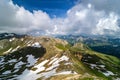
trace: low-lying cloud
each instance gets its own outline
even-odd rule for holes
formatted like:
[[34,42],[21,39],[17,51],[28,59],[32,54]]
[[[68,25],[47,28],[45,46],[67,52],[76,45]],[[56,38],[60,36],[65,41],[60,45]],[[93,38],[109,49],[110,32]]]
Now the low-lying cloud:
[[47,13],[42,11],[43,10],[33,11],[33,13],[32,13],[24,8],[14,4],[13,3],[11,0],[1,0],[0,3],[0,32],[6,32],[25,33],[29,33],[46,35],[50,35],[65,34],[81,34],[100,35],[117,35],[120,33],[120,29],[119,25],[120,25],[119,21],[120,12],[119,5],[120,1],[118,0],[114,1],[112,0],[99,0],[101,1],[95,0],[84,0],[80,2],[82,3],[77,4],[67,11],[67,16],[63,18],[60,17],[52,18]]

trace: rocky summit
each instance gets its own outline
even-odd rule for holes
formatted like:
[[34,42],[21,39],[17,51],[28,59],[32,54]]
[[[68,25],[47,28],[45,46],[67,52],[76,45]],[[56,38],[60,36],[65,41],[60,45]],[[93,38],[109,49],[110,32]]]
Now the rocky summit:
[[56,38],[42,36],[40,37],[26,36],[16,37],[15,36],[8,38],[4,38],[0,39],[0,80],[120,80],[120,59],[110,55],[100,53],[92,50],[86,45],[80,42],[78,42],[73,45],[69,44],[67,41]]

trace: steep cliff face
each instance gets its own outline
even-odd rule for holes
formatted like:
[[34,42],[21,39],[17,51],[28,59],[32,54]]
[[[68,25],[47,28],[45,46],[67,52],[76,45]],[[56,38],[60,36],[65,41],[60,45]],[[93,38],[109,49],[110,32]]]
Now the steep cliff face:
[[4,39],[0,40],[0,79],[5,80],[9,79],[28,80],[28,79],[31,80],[85,80],[92,79],[105,80],[120,79],[120,61],[118,58],[100,53],[92,51],[90,48],[85,45],[81,43],[76,43],[76,44],[72,46],[67,42],[63,40],[56,38],[47,37],[41,36],[43,37],[22,36],[24,37],[17,38],[13,37],[8,39]]

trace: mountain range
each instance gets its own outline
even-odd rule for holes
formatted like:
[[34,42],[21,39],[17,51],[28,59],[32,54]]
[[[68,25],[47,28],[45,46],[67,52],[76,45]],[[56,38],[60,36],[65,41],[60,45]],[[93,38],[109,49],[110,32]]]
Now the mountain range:
[[[118,47],[118,51],[119,50],[120,43],[120,39],[118,38],[111,39],[109,38],[99,37],[73,36],[74,35],[68,36],[57,36],[55,39],[54,37],[40,36],[36,37],[27,35],[19,35],[12,33],[2,33],[4,34],[0,34],[0,80],[120,80],[120,61],[119,57],[119,52],[117,53],[116,47]],[[106,50],[106,51],[102,49],[101,46],[105,46],[105,50],[107,46],[112,46],[113,49],[110,50],[116,50],[116,53],[112,54],[112,52],[110,53]],[[96,48],[100,47],[99,49]]]

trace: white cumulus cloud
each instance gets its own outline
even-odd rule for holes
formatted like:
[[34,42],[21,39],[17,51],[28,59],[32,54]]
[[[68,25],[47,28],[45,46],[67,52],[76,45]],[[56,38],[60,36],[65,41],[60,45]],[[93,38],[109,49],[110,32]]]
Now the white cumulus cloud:
[[0,32],[6,32],[25,33],[29,33],[47,35],[66,34],[81,34],[100,35],[117,35],[120,33],[120,29],[119,24],[120,26],[119,18],[120,10],[119,5],[120,1],[118,0],[115,1],[111,0],[89,0],[82,0],[81,3],[77,4],[67,11],[66,16],[67,14],[67,16],[63,18],[59,17],[52,18],[45,12],[44,12],[41,10],[31,12],[27,10],[23,7],[13,4],[14,3],[10,0],[1,0],[0,3]]
[[0,5],[0,32],[10,32],[21,33],[25,33],[35,30],[40,30],[44,32],[48,29],[49,30],[54,28],[50,27],[52,26],[51,21],[51,19],[48,14],[40,10],[38,11],[33,11],[33,13],[32,13],[29,11],[24,9],[24,7],[20,7],[16,5],[15,6],[11,0],[1,0]]

